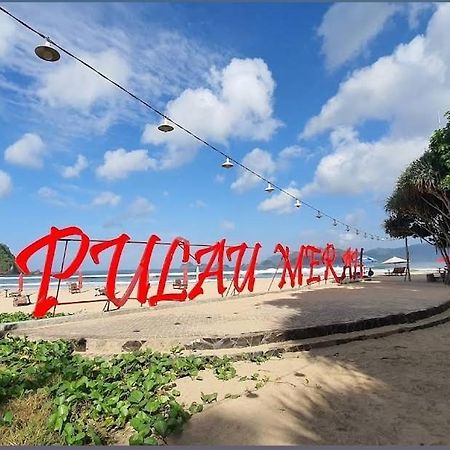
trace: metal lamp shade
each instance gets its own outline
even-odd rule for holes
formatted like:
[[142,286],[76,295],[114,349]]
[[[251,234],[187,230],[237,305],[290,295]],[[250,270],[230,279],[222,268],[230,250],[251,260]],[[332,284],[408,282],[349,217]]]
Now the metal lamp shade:
[[274,191],[274,189],[272,185],[270,184],[272,183],[268,183],[267,187],[265,189],[266,192],[270,193]]
[[59,60],[60,59],[60,55],[58,51],[50,45],[51,44],[47,41],[44,45],[39,46],[35,48],[35,54],[41,59],[50,62],[55,62]]
[[174,127],[169,123],[168,122],[165,118],[162,124],[158,126],[158,129],[163,132],[169,132],[174,130]]
[[228,169],[233,167],[234,165],[229,159],[228,157],[227,157],[225,162],[222,165],[222,167]]

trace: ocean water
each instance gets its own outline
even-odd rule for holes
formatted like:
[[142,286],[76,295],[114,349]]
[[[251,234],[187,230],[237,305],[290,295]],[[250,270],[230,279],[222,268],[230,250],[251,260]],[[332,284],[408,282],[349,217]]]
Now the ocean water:
[[[106,271],[86,271],[83,275],[83,286],[88,287],[101,287],[106,284]],[[436,271],[439,267],[443,267],[442,263],[430,261],[417,263],[411,262],[411,273],[424,271],[431,272]],[[9,275],[7,276],[0,276],[0,288],[18,288],[18,275]],[[116,285],[128,285],[135,273],[131,271],[121,270],[117,275]],[[396,266],[376,263],[370,264],[370,263],[365,266],[366,271],[371,267],[376,275],[384,274],[387,270],[391,270]],[[24,276],[24,288],[35,288],[39,286],[41,281],[41,275]],[[276,272],[275,268],[254,271],[256,278],[272,278]],[[156,270],[152,270],[149,274],[149,279],[150,283],[154,283],[159,280],[160,275],[160,271]],[[169,273],[168,281],[171,282],[177,278],[183,279],[183,271],[175,271]],[[75,282],[79,279],[77,274],[61,282],[64,284],[70,282]],[[191,283],[196,280],[196,272],[188,272],[188,281]],[[314,274],[322,275],[324,271],[324,266],[319,266],[314,268]],[[231,279],[235,271],[224,271],[225,278]],[[57,286],[59,280],[52,279],[49,286]],[[309,276],[309,268],[307,267],[302,270],[303,275]],[[335,269],[338,274],[342,272],[342,267],[335,265]],[[283,272],[280,268],[277,273],[278,275]],[[245,271],[241,271],[241,276],[245,275]],[[212,278],[206,281],[215,281]]]

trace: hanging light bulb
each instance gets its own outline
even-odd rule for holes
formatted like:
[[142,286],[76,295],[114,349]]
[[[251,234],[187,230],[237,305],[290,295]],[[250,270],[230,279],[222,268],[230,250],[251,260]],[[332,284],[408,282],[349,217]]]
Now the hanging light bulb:
[[52,46],[49,40],[47,39],[46,39],[44,44],[36,47],[35,50],[35,54],[41,59],[50,62],[55,62],[59,60],[60,58],[60,53],[54,48]]
[[297,199],[295,203],[295,206],[298,208],[302,207],[301,206],[301,201]]
[[222,162],[222,167],[228,169],[233,167],[234,165],[227,156],[226,158],[226,160],[223,164]]
[[320,219],[322,217],[322,213],[319,211],[317,211],[316,218]]
[[350,228],[348,225],[346,228],[346,232],[350,232]]
[[169,132],[174,130],[174,128],[165,117],[162,124],[158,126],[158,129],[163,132]]
[[265,189],[266,192],[270,193],[274,191],[274,189],[270,182],[269,182],[266,188]]
[[333,219],[333,226],[337,226],[338,225],[336,219]]

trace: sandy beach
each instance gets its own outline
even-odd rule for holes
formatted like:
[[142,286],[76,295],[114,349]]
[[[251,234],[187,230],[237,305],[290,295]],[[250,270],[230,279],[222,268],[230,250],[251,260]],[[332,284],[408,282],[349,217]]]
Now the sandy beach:
[[[62,282],[59,290],[58,299],[60,303],[56,309],[56,313],[80,313],[101,312],[107,303],[107,298],[103,295],[99,295],[96,289],[105,286],[103,285],[82,287],[80,293],[70,294],[67,282]],[[221,297],[217,291],[217,285],[215,281],[208,281],[203,284],[204,293],[197,297],[194,301],[199,302],[206,300],[217,299],[229,297],[242,297],[253,295],[264,294],[268,292],[285,292],[292,289],[289,282],[280,290],[278,286],[280,279],[280,274],[273,281],[269,278],[262,278],[256,279],[254,289],[252,293],[245,291],[238,295],[234,293],[232,287],[228,292],[231,282],[230,278],[225,281],[226,291]],[[31,305],[16,307],[13,306],[13,298],[5,296],[5,289],[0,294],[0,313],[17,311],[32,312],[37,298],[38,287],[33,288],[25,288],[23,292],[26,295],[30,295]],[[305,284],[301,289],[306,291],[336,287],[336,283],[332,281],[328,280],[328,282],[321,282],[308,286]],[[136,299],[136,289],[132,292],[130,300],[120,309],[128,309],[141,308],[141,304]],[[122,284],[117,286],[116,296],[119,297],[126,291],[127,286]],[[167,281],[167,292],[179,293],[180,291],[172,288],[172,282]],[[157,284],[155,283],[150,287],[149,295],[156,295]],[[57,291],[56,287],[49,288],[49,295],[56,295]],[[194,286],[195,282],[190,280],[188,287],[188,292]],[[114,304],[110,303],[110,309],[115,309]],[[170,302],[161,302],[158,304],[166,304]],[[9,291],[15,291],[18,289],[10,289]],[[71,304],[71,302],[81,302],[79,303]],[[142,307],[149,307],[147,304]]]
[[[287,355],[280,359],[272,359],[258,366],[249,362],[236,363],[238,374],[250,376],[256,372],[262,377],[268,377],[269,381],[259,390],[254,389],[257,382],[219,381],[211,373],[201,381],[182,380],[178,383],[184,401],[198,401],[201,392],[218,392],[218,403],[208,406],[206,410],[191,419],[180,436],[169,438],[169,445],[449,445],[450,408],[448,408],[450,367],[448,363],[450,356],[450,323],[429,329],[416,331],[368,341],[356,342],[329,348]],[[224,399],[227,393],[241,396],[236,399]]]
[[[61,281],[59,292],[54,284],[49,288],[49,295],[57,296],[59,303],[54,312],[70,314],[101,312],[107,305],[107,299],[105,295],[98,295],[98,289],[103,288],[106,284],[87,284],[82,287],[80,292],[71,295],[67,281]],[[240,295],[233,291],[231,275],[226,277],[224,283],[227,290],[221,297],[217,291],[217,284],[215,280],[207,280],[203,285],[204,293],[198,296],[194,301],[199,302],[231,297],[245,297],[273,293],[288,292],[292,290],[287,276],[287,282],[281,290],[278,286],[281,276],[281,271],[273,278],[256,278],[254,289],[251,293],[245,289]],[[23,295],[30,295],[31,305],[14,307],[12,297],[7,297],[5,288],[0,288],[0,313],[9,313],[17,311],[32,313],[37,297],[39,286],[30,287],[25,284]],[[337,286],[331,275],[328,280],[313,284],[309,286],[305,283],[300,287],[295,287],[295,291],[306,292],[336,287]],[[149,304],[141,305],[136,299],[136,288],[132,293],[130,299],[121,309],[125,310],[145,307]],[[391,277],[384,276],[384,270],[376,270],[374,279],[379,281],[393,279],[403,279],[403,276]],[[128,284],[117,284],[116,296],[120,298],[126,291]],[[412,272],[414,277],[421,277],[434,269],[417,269]],[[172,288],[172,280],[168,280],[166,287],[167,292],[179,293],[181,291]],[[158,285],[156,280],[151,285],[148,295],[155,295]],[[195,285],[195,280],[189,278],[188,291]],[[323,276],[323,270],[321,266],[314,272]],[[17,287],[8,287],[8,292],[17,292]],[[110,311],[115,309],[114,303],[109,304]],[[304,280],[308,275],[308,271],[303,270]],[[175,302],[159,302],[161,305]]]

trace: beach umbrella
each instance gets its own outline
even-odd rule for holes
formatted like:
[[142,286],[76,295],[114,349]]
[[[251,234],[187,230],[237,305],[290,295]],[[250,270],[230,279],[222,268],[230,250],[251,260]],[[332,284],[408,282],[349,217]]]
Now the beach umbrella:
[[384,263],[381,264],[392,264],[407,263],[407,260],[402,258],[396,257],[395,256],[393,257],[388,259],[382,262]]
[[23,291],[24,283],[23,273],[20,273],[18,279],[18,288],[19,292],[21,292]]
[[83,278],[81,270],[78,274],[78,286],[81,290],[83,283]]
[[440,257],[436,259],[436,262],[441,263],[445,263],[445,261],[443,257]]

